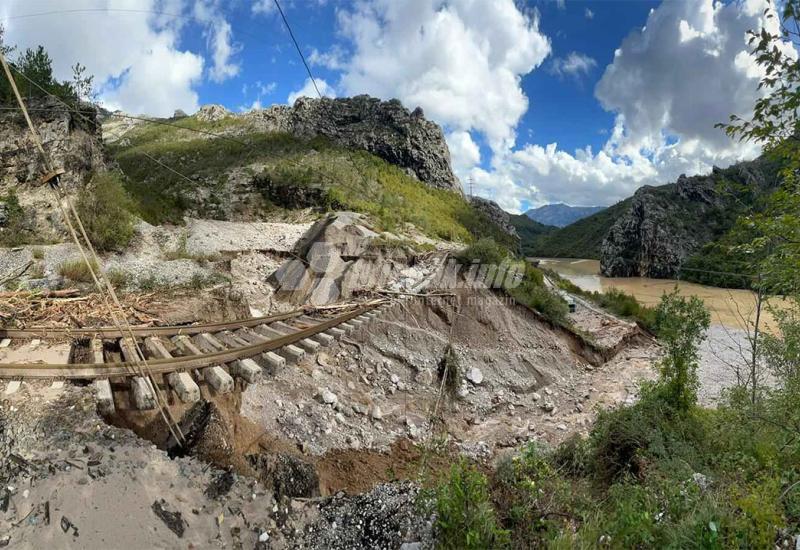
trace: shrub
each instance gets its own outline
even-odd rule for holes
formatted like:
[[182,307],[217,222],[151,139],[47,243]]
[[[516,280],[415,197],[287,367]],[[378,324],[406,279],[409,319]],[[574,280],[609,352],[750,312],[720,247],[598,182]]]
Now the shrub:
[[0,203],[5,203],[6,217],[5,227],[0,228],[0,246],[18,246],[34,242],[35,238],[35,230],[33,222],[29,214],[21,206],[15,193],[12,191],[4,195],[0,195]]
[[565,301],[555,293],[543,286],[541,271],[530,268],[526,270],[521,284],[514,288],[508,289],[509,293],[518,301],[536,310],[549,320],[558,325],[564,325],[568,324],[569,307]]
[[90,239],[95,247],[101,251],[118,251],[124,249],[130,242],[134,234],[134,216],[130,213],[133,209],[133,202],[125,190],[121,181],[116,174],[107,173],[100,175],[96,175],[89,184],[79,192],[75,205]]
[[662,383],[665,387],[671,404],[681,410],[686,410],[695,403],[699,384],[697,373],[699,357],[698,346],[705,337],[705,333],[710,324],[710,316],[701,299],[694,296],[687,298],[679,296],[677,286],[672,293],[664,295],[656,310],[656,329],[666,352],[659,364]]
[[32,257],[35,259],[39,259],[39,260],[43,259],[45,254],[43,249],[38,247],[32,249]]
[[487,481],[485,476],[469,465],[463,460],[452,466],[448,480],[437,488],[434,495],[436,516],[435,528],[439,547],[447,549],[476,549],[501,548],[509,545],[509,533],[498,526],[494,510],[490,501]]
[[[81,259],[66,261],[58,266],[58,271],[59,275],[74,282],[88,283],[93,281],[90,270],[86,263]],[[92,269],[97,273],[98,267],[96,263],[92,261]]]
[[486,265],[500,265],[509,255],[508,250],[501,246],[492,237],[484,237],[476,241],[455,257],[461,264],[468,264],[474,262]]

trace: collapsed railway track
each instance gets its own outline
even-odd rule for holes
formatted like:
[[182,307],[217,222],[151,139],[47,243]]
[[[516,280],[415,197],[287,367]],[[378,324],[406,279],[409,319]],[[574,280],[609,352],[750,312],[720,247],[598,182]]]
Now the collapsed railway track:
[[130,391],[130,401],[136,409],[147,410],[156,408],[155,393],[148,380],[137,372],[135,365],[137,359],[146,359],[158,386],[173,390],[184,404],[200,400],[199,384],[206,384],[219,393],[228,393],[234,388],[234,377],[253,384],[261,375],[263,369],[274,370],[290,362],[298,362],[308,353],[314,353],[377,315],[377,311],[389,305],[387,300],[374,300],[334,314],[329,310],[306,311],[298,310],[281,314],[220,323],[163,327],[132,327],[132,331],[146,357],[140,358],[130,337],[111,327],[87,328],[34,328],[0,330],[0,337],[14,339],[74,339],[70,362],[62,364],[34,363],[0,363],[0,379],[92,380],[96,389],[99,409],[106,414],[115,409],[112,387],[128,382]]

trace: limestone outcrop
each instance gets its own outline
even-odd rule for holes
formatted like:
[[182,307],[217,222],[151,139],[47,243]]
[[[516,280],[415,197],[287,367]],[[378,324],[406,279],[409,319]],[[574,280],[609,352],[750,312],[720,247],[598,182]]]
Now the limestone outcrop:
[[519,236],[515,227],[511,224],[510,215],[499,206],[496,202],[477,196],[472,196],[469,201],[473,207],[484,214],[496,225],[516,240],[519,240]]
[[[426,119],[422,109],[408,110],[396,99],[385,101],[365,95],[360,95],[351,98],[323,99],[300,98],[291,106],[277,105],[261,110],[256,110],[244,115],[262,131],[287,133],[304,138],[323,136],[344,147],[365,150],[403,169],[423,182],[433,187],[462,193],[461,187],[451,168],[449,151],[441,128],[435,123]],[[211,116],[211,105],[200,109],[203,117]],[[225,115],[214,108],[214,117]]]
[[[714,167],[711,174],[691,177],[681,175],[675,183],[657,187],[645,186],[636,191],[626,212],[618,218],[604,238],[601,249],[601,271],[603,275],[613,277],[640,276],[658,278],[670,278],[675,276],[684,260],[729,229],[744,207],[751,207],[754,198],[776,187],[779,181],[778,164],[762,158],[754,161],[740,163],[725,169]],[[744,190],[744,196],[736,195]]]
[[[66,170],[61,179],[63,188],[68,192],[74,191],[85,182],[91,173],[105,168],[100,126],[92,106],[88,104],[81,105],[82,116],[70,113],[55,99],[32,99],[28,105],[31,117],[54,168]],[[60,232],[58,217],[53,215],[55,208],[51,194],[46,187],[41,185],[40,180],[45,171],[43,160],[37,151],[21,113],[17,111],[9,111],[0,115],[0,196],[6,196],[13,193],[34,224],[36,230],[45,236]]]

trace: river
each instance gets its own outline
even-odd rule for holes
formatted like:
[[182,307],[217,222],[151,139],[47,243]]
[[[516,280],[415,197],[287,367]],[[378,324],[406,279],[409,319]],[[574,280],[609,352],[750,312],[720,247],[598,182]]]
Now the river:
[[[540,265],[554,271],[580,288],[590,291],[603,291],[614,287],[634,296],[640,303],[651,306],[657,304],[664,293],[672,291],[676,284],[681,295],[693,295],[702,298],[710,312],[712,324],[732,328],[747,330],[749,322],[751,328],[755,315],[756,294],[748,290],[711,287],[683,281],[637,277],[623,278],[610,278],[601,276],[599,261],[583,259],[562,259],[540,258]],[[774,327],[774,318],[762,307],[762,320],[767,330]],[[769,304],[779,307],[786,303],[774,297]]]

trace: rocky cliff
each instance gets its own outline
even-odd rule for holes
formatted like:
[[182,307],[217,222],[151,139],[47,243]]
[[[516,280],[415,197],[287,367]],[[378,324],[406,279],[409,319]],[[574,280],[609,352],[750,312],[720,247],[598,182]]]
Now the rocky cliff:
[[[12,195],[16,198],[40,237],[45,238],[60,231],[59,217],[54,215],[55,207],[48,189],[39,182],[45,170],[43,162],[34,145],[22,114],[17,111],[9,111],[0,115],[0,203],[4,203]],[[28,102],[31,117],[54,167],[65,170],[61,183],[67,192],[74,191],[93,172],[105,168],[99,125],[90,105],[81,106],[86,113],[83,117],[68,113],[60,103],[52,99],[41,99]]]
[[740,163],[725,169],[714,168],[709,175],[687,177],[683,175],[675,183],[657,187],[646,186],[639,189],[630,200],[627,208],[618,216],[603,240],[600,251],[601,271],[605,276],[642,276],[658,278],[674,277],[685,260],[706,244],[718,238],[732,226],[738,216],[749,211],[757,198],[775,188],[778,183],[778,163],[762,159]]
[[512,224],[510,215],[499,206],[496,202],[476,196],[471,196],[470,201],[471,205],[477,210],[481,212],[492,222],[518,242],[519,236],[516,227]]
[[[407,110],[398,100],[383,101],[366,95],[351,98],[323,99],[299,98],[293,106],[276,105],[266,109],[253,111],[243,116],[255,123],[260,130],[284,132],[303,138],[323,136],[344,147],[366,150],[401,168],[425,183],[437,188],[450,190],[461,193],[461,187],[451,168],[449,151],[441,128],[435,123],[426,119],[423,112],[419,107],[412,111]],[[208,107],[198,117],[220,117],[219,108],[213,114]]]

